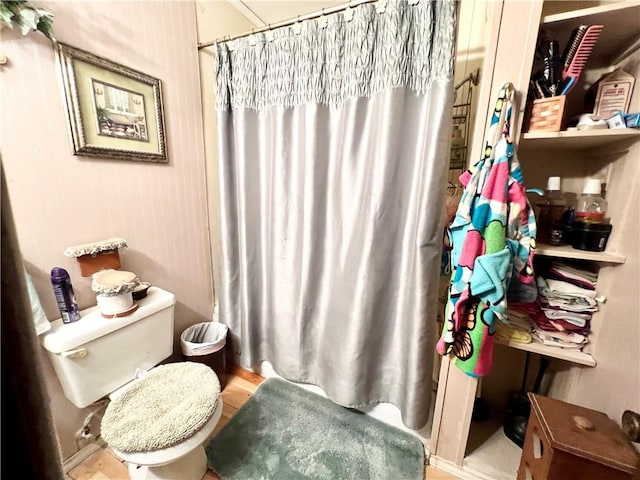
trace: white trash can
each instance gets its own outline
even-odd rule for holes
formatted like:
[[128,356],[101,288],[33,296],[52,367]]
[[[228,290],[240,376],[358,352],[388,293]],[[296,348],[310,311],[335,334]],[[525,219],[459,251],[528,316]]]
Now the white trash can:
[[216,322],[203,322],[191,326],[184,330],[180,337],[181,348],[184,360],[202,363],[210,367],[216,374],[220,381],[221,389],[225,387],[227,379],[226,370],[225,349],[228,327],[222,323]]

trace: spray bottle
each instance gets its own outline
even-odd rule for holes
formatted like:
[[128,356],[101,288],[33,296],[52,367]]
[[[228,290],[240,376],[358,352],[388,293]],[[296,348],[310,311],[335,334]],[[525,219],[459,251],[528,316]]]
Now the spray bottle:
[[64,268],[54,267],[51,272],[51,281],[56,299],[61,315],[63,323],[72,323],[80,320],[80,313],[68,272]]

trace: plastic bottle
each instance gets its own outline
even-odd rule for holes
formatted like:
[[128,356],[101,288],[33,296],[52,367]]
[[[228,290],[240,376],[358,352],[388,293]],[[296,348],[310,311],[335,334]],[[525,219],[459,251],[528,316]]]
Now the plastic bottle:
[[561,191],[561,177],[549,177],[547,183],[547,188],[544,195],[537,204],[538,210],[538,215],[536,220],[537,224],[537,240],[544,243],[550,243],[552,236],[552,228],[561,224],[562,215],[567,210],[567,203]]
[[571,206],[563,213],[560,224],[560,235],[556,235],[556,239],[554,241],[553,235],[550,243],[554,245],[563,244],[572,244],[572,229],[575,222],[575,207]]
[[582,195],[578,196],[576,207],[576,221],[588,223],[605,223],[605,216],[608,205],[606,200],[600,196],[602,183],[600,179],[592,178],[587,178],[583,190]]
[[68,272],[64,268],[54,267],[51,271],[51,277],[50,277],[57,303],[60,311],[63,323],[72,323],[81,319],[80,312],[75,297],[73,289]]

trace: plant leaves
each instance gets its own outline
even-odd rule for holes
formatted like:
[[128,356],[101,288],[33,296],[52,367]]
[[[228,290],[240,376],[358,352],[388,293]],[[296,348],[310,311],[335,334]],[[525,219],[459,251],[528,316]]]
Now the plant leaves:
[[13,30],[13,21],[12,21],[14,14],[7,4],[4,2],[0,2],[0,20],[3,24]]
[[44,15],[40,17],[37,26],[37,30],[44,34],[47,38],[52,39],[52,21],[50,17]]
[[23,35],[26,35],[33,31],[39,31],[44,34],[47,38],[52,39],[52,34],[53,14],[43,9],[38,9],[25,0],[0,0],[0,23],[5,26],[11,29],[15,26],[19,26]]
[[36,11],[30,8],[23,8],[20,12],[20,23],[22,34],[26,35],[33,30],[36,30],[39,18],[40,18]]

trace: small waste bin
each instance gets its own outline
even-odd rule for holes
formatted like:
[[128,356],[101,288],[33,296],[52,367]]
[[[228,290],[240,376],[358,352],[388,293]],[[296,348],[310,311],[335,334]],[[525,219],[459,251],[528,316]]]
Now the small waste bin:
[[227,326],[218,322],[203,322],[191,326],[183,331],[180,338],[181,342],[181,348],[184,360],[187,361],[202,363],[210,367],[216,374],[220,380],[221,390],[225,387],[227,379],[226,370],[225,352],[226,338],[228,330]]

